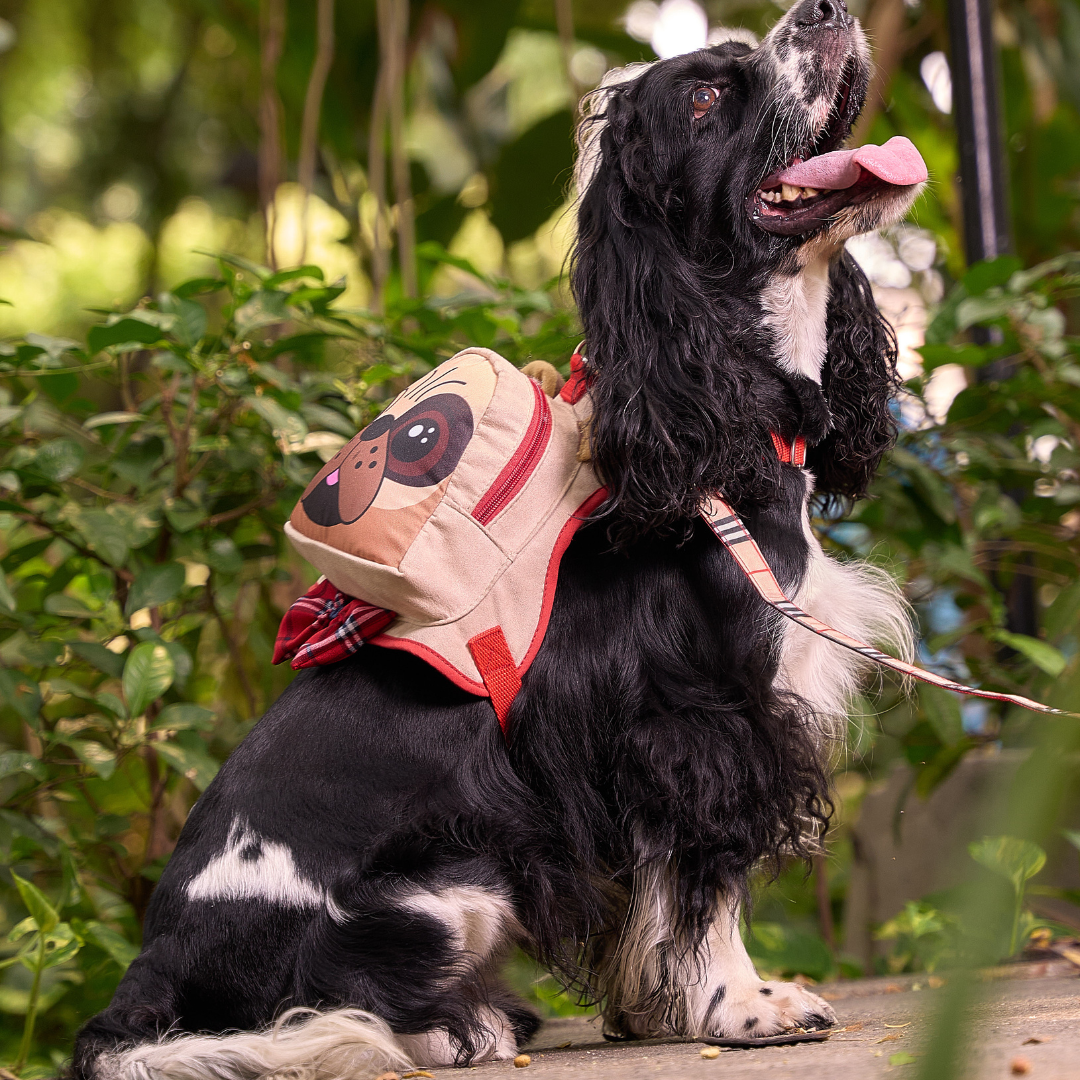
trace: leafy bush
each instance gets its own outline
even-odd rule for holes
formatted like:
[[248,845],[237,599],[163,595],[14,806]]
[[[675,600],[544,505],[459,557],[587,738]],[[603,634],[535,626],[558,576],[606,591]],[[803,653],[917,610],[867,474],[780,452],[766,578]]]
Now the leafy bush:
[[[401,387],[467,343],[496,346],[511,359],[546,358],[562,364],[573,350],[572,318],[548,292],[531,293],[483,279],[468,297],[393,302],[385,317],[333,308],[343,286],[327,284],[314,265],[278,272],[222,257],[218,277],[193,280],[89,329],[85,344],[37,336],[0,347],[0,495],[0,786],[0,848],[8,868],[0,899],[11,936],[0,995],[2,1059],[22,1062],[22,1030],[41,1014],[32,1060],[42,1070],[60,1062],[76,1026],[106,1003],[135,950],[143,911],[190,806],[258,715],[286,686],[292,672],[271,667],[272,646],[282,611],[314,578],[284,542],[282,525],[312,474]],[[421,249],[427,275],[446,263],[472,270],[431,244]]]

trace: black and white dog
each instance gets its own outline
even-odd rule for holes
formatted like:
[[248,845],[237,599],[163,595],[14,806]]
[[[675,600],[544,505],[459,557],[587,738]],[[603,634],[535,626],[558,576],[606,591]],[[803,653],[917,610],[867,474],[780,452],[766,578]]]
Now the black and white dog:
[[[370,1075],[391,1063],[460,1064],[512,1057],[539,1021],[499,983],[499,966],[515,943],[605,1004],[608,1031],[633,1038],[660,1034],[761,1036],[834,1022],[830,1005],[796,984],[760,981],[739,938],[739,911],[749,873],[764,862],[811,853],[828,818],[828,750],[860,673],[858,657],[781,620],[760,601],[730,556],[695,516],[702,495],[719,490],[734,506],[801,607],[848,633],[906,648],[910,634],[903,602],[883,572],[827,559],[807,523],[811,492],[860,496],[895,434],[888,403],[896,385],[894,344],[844,240],[901,218],[919,191],[866,172],[841,190],[793,188],[777,179],[791,165],[841,148],[861,107],[870,74],[866,39],[841,0],[799,0],[756,49],[734,41],[639,68],[597,90],[580,135],[578,233],[572,275],[593,375],[592,458],[611,498],[564,554],[548,633],[510,713],[508,748],[488,702],[465,693],[413,655],[366,646],[347,662],[302,672],[236,751],[194,808],[148,909],[144,946],[107,1009],[81,1030],[72,1069],[78,1080],[320,1078]],[[779,462],[769,432],[810,444],[807,469]]]

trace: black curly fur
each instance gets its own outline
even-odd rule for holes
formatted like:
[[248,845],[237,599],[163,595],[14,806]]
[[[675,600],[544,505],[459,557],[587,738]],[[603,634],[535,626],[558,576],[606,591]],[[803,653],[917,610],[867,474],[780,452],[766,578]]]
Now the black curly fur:
[[896,440],[897,424],[890,407],[901,386],[896,367],[897,351],[894,331],[878,311],[868,280],[858,264],[845,252],[830,267],[830,295],[827,319],[828,356],[822,375],[822,389],[828,401],[834,426],[827,436],[808,453],[808,465],[814,470],[817,492],[857,499],[864,496],[882,458]]

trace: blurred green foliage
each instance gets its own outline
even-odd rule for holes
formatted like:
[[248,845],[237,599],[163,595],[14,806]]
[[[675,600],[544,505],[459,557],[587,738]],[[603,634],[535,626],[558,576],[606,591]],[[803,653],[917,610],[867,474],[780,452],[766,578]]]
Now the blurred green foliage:
[[[374,0],[337,6],[335,52],[318,132],[319,162],[309,203],[287,167],[272,208],[279,270],[267,268],[258,198],[260,4],[253,0],[0,0],[0,299],[0,513],[0,929],[0,1061],[17,1064],[32,999],[38,1012],[24,1076],[55,1072],[79,1023],[105,1004],[138,942],[141,915],[193,799],[291,675],[269,664],[278,619],[312,574],[285,546],[280,528],[308,477],[399,388],[462,345],[490,345],[517,363],[538,357],[564,365],[576,341],[574,313],[559,282],[572,230],[565,203],[574,97],[611,66],[653,56],[622,29],[626,0],[577,0],[572,41],[561,43],[549,0],[413,0],[409,33],[405,137],[416,218],[420,300],[406,300],[393,267],[381,315],[371,309],[376,208],[368,174],[370,114],[378,54]],[[843,519],[825,505],[816,524],[833,552],[877,559],[904,580],[922,623],[921,661],[983,686],[1025,693],[1068,709],[1080,707],[1080,429],[1078,310],[1080,220],[1080,6],[1076,0],[1001,0],[993,24],[1001,52],[1017,259],[963,267],[953,119],[934,105],[919,70],[928,53],[948,50],[944,0],[850,0],[871,28],[899,11],[898,31],[878,48],[888,76],[882,101],[870,100],[860,138],[910,137],[924,153],[932,180],[910,219],[934,238],[930,257],[889,292],[933,313],[904,407],[905,432],[872,492]],[[860,790],[900,763],[924,797],[976,746],[1034,747],[1018,790],[1017,839],[1042,844],[1055,826],[1061,774],[1078,748],[1072,729],[922,687],[908,699],[891,682],[855,709],[842,781]],[[797,867],[758,892],[750,952],[763,971],[819,979],[858,972],[824,940],[825,915],[841,923],[855,796],[838,813],[823,896]],[[954,951],[952,907],[913,903],[878,930],[882,969],[933,969]],[[286,46],[272,82],[282,103],[284,158],[295,163],[315,42],[315,6],[290,0]],[[765,31],[780,8],[758,0],[706,0],[710,21]],[[517,986],[545,1012],[574,1010],[553,981],[522,960],[512,971]],[[1034,580],[1040,632],[1028,638],[1008,622],[1008,597],[1021,577]],[[960,376],[960,393],[936,413],[930,381],[943,370]],[[992,345],[973,343],[973,326],[990,328]]]

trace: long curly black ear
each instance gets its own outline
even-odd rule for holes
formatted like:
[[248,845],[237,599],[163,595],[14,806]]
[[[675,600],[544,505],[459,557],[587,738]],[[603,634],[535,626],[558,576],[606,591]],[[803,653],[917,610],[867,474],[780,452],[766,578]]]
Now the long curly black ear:
[[[571,282],[583,324],[595,414],[590,429],[593,463],[608,488],[609,537],[620,544],[644,533],[686,530],[703,495],[720,491],[734,504],[771,495],[779,481],[779,466],[769,435],[773,404],[760,400],[762,392],[746,344],[746,314],[726,307],[724,288],[707,259],[691,258],[679,202],[679,166],[672,147],[690,144],[689,117],[664,115],[662,103],[634,100],[635,82],[608,90],[600,119],[589,117],[584,123],[601,125],[588,134],[587,187],[579,198],[577,238],[571,265]],[[679,122],[686,124],[685,138],[679,139]]]
[[822,387],[834,422],[830,434],[808,453],[808,464],[815,474],[817,491],[856,499],[864,495],[884,454],[894,445],[898,425],[890,407],[901,386],[896,371],[897,352],[895,334],[876,306],[869,281],[854,259],[845,250],[830,269],[830,296],[827,312],[827,357],[822,374]]

